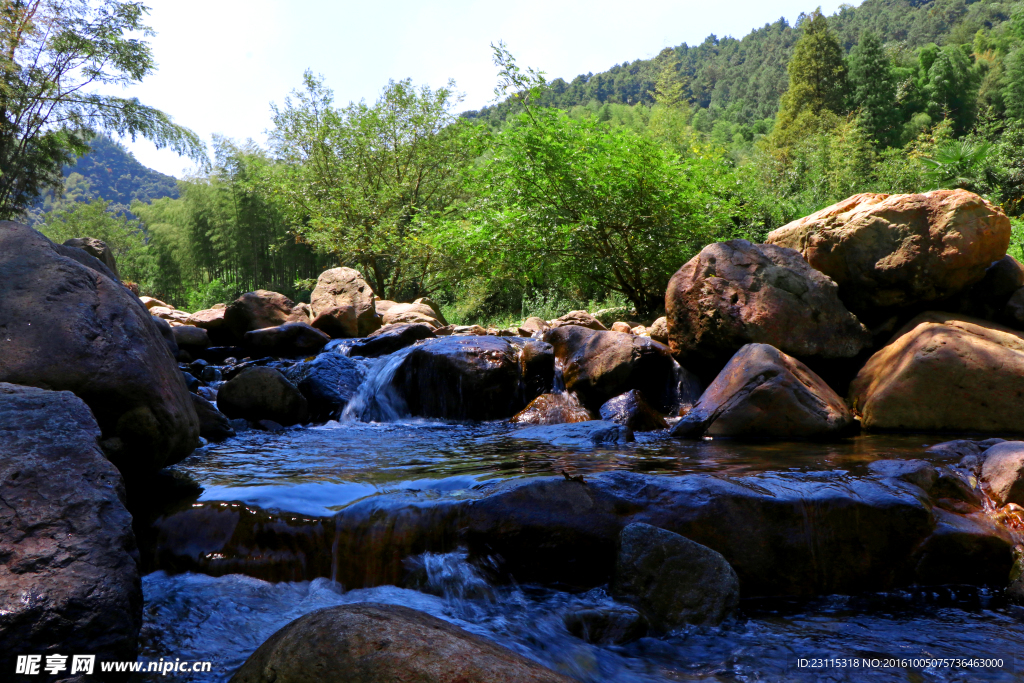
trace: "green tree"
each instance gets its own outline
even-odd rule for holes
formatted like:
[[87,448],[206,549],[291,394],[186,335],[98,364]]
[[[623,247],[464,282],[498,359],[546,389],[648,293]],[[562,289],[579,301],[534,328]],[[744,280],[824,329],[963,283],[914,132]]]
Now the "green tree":
[[989,156],[992,146],[986,142],[976,142],[965,139],[949,140],[938,146],[932,155],[921,159],[926,168],[925,179],[929,184],[928,189],[949,189],[960,188],[979,193],[985,192],[989,189],[991,172]]
[[877,34],[866,31],[851,53],[849,76],[852,107],[859,110],[862,128],[880,145],[886,147],[897,144],[899,140],[900,114],[897,104],[897,84],[890,61]]
[[131,34],[153,35],[142,22],[147,9],[142,3],[119,0],[5,0],[0,11],[0,71],[4,77],[0,86],[0,219],[12,218],[26,209],[44,190],[61,188],[61,167],[89,151],[88,140],[100,131],[151,139],[158,147],[168,146],[199,161],[205,159],[203,144],[193,132],[174,123],[166,114],[132,99],[94,93],[96,87],[126,86],[141,80],[156,68],[148,43]]
[[962,135],[968,131],[974,120],[978,79],[970,58],[965,52],[968,46],[948,45],[936,50],[932,48],[922,50],[921,68],[926,77],[926,83],[923,90],[928,103],[928,112],[934,121],[949,119],[953,124],[954,135]]

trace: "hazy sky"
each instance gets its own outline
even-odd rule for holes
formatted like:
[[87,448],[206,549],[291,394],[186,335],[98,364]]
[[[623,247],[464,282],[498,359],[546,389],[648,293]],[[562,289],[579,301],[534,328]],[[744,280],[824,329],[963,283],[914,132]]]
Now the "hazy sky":
[[[279,102],[299,84],[305,68],[323,74],[338,103],[375,98],[389,79],[409,78],[436,88],[452,77],[465,95],[464,109],[477,109],[491,101],[497,73],[490,60],[490,43],[504,39],[520,65],[544,69],[549,79],[602,71],[618,63],[655,56],[662,48],[682,43],[699,44],[709,34],[739,37],[782,16],[792,23],[801,11],[812,11],[817,4],[787,0],[764,1],[752,0],[649,0],[645,2],[544,0],[519,0],[507,4],[490,0],[449,0],[431,3],[406,0],[346,2],[318,0],[147,0],[151,10],[148,22],[158,34],[151,42],[159,70],[126,94],[164,110],[208,140],[215,132],[241,140],[252,138],[262,143],[269,122],[269,102]],[[143,140],[129,146],[143,164],[179,177],[191,164],[167,150],[159,151]],[[840,2],[822,2],[823,13],[834,13]]]

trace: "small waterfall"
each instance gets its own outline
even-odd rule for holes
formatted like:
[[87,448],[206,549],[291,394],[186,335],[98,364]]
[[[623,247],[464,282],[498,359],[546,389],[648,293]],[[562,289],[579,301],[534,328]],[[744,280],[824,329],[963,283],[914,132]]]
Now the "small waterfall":
[[437,553],[429,552],[407,558],[404,562],[409,577],[408,582],[419,590],[446,598],[450,601],[458,602],[470,599],[493,599],[493,589],[479,569],[469,562],[467,550],[461,549],[447,553]]
[[561,359],[556,356],[554,364],[554,376],[553,380],[552,393],[559,394],[565,394],[566,390]]
[[374,365],[342,413],[339,421],[393,422],[409,415],[409,409],[401,395],[394,389],[392,382],[399,367],[414,347],[409,347],[382,358]]

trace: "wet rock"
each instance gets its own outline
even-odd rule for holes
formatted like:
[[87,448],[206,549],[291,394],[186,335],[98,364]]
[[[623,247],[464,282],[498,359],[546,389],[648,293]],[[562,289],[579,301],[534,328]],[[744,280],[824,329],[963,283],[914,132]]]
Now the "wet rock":
[[112,251],[104,241],[95,238],[87,237],[82,238],[74,238],[66,240],[63,244],[63,246],[80,249],[102,262],[111,272],[118,279],[120,279],[115,258]]
[[1005,256],[1010,236],[1010,223],[1002,210],[975,194],[957,189],[905,195],[859,194],[773,231],[767,238],[767,242],[799,250],[810,265],[834,280],[839,287],[840,297],[850,310],[859,313],[934,301],[956,294],[982,279],[991,264]]
[[211,402],[200,396],[192,394],[193,404],[200,422],[200,435],[210,441],[217,442],[236,435],[229,418],[218,410]]
[[955,314],[932,312],[918,316],[899,331],[890,343],[871,357],[850,385],[850,403],[866,429],[897,429],[921,431],[962,431],[1019,432],[1023,429],[1019,417],[1024,407],[1024,334],[990,322]]
[[1013,539],[1006,529],[981,512],[970,515],[955,514],[941,509],[933,509],[937,524],[934,531],[915,553],[915,578],[918,583],[926,585],[966,584],[971,585],[987,585],[1004,588],[1013,562]]
[[176,343],[179,349],[187,351],[191,354],[195,355],[201,352],[210,346],[210,341],[207,331],[201,328],[187,325],[183,325],[172,328],[172,332]]
[[547,393],[539,396],[532,401],[521,411],[511,418],[510,423],[524,425],[550,425],[591,421],[593,417],[586,409],[582,407],[574,396],[566,393]]
[[304,309],[298,306],[290,299],[279,293],[266,290],[258,290],[244,294],[226,307],[224,315],[224,324],[236,340],[241,340],[246,332],[281,325],[292,322],[310,322]]
[[385,325],[398,324],[424,324],[436,329],[447,325],[429,305],[413,303],[405,304],[396,304],[390,307],[384,315],[383,321]]
[[568,447],[588,447],[626,443],[634,441],[632,432],[627,428],[614,422],[599,420],[561,424],[550,424],[520,429],[509,434],[514,438],[528,440],[541,441],[555,446]]
[[926,493],[930,491],[938,479],[938,474],[935,467],[925,460],[911,459],[909,460],[878,460],[868,464],[868,470],[879,476],[907,482],[920,488]]
[[667,345],[669,344],[668,332],[667,317],[663,316],[655,320],[650,327],[647,328],[648,335],[654,340]]
[[285,427],[279,423],[268,419],[261,419],[253,423],[254,428],[271,433],[277,433],[285,431]]
[[984,460],[981,471],[981,481],[997,505],[1002,506],[1008,503],[1024,504],[1024,441],[1008,441],[992,446],[984,452]]
[[633,598],[658,628],[669,628],[686,623],[709,625],[718,624],[730,615],[739,604],[740,584],[735,571],[721,554],[682,536],[644,523],[634,523],[624,527],[620,537],[620,547],[611,591],[615,595]]
[[1009,585],[1006,590],[1007,597],[1019,603],[1024,603],[1024,546],[1020,545],[1014,547],[1014,560],[1009,577],[1010,581]]
[[427,614],[402,606],[362,603],[319,610],[290,623],[273,635],[247,660],[232,679],[232,683],[305,683],[314,671],[318,683],[391,683],[402,681],[427,683],[571,683],[569,679],[503,647]]
[[632,390],[611,399],[602,405],[599,412],[602,420],[615,422],[624,426],[633,431],[653,431],[667,428],[668,426],[663,416],[656,411],[649,405],[641,392],[637,390]]
[[521,327],[524,330],[532,334],[545,332],[551,326],[543,319],[536,316],[531,316],[526,319]]
[[[520,357],[520,370],[526,395],[533,397],[551,391],[554,383],[555,365],[555,357],[553,347],[548,343],[538,340],[530,340],[521,344]],[[521,342],[511,342],[517,345]]]
[[348,404],[365,377],[364,369],[349,358],[335,353],[323,353],[311,361],[298,363],[284,371],[285,377],[297,387],[308,402],[309,416],[312,421],[319,422],[337,418]]
[[182,373],[186,388],[190,393],[195,394],[202,385],[201,381],[190,373],[186,372]]
[[310,356],[317,353],[331,340],[328,336],[319,330],[304,322],[290,322],[278,326],[262,328],[245,333],[243,340],[246,346],[250,347],[258,352],[280,357]]
[[625,322],[617,321],[612,324],[610,330],[616,332],[628,333],[632,333],[632,329],[630,325]]
[[[117,281],[60,254],[42,234],[14,222],[0,222],[0,327],[3,350],[0,354],[0,380],[55,390],[71,390],[93,410],[105,439],[117,438],[124,447],[110,456],[125,475],[152,472],[182,460],[196,447],[200,428],[185,383],[158,325],[140,301]],[[62,247],[97,262],[81,250]]]
[[951,458],[962,458],[970,456],[979,456],[984,452],[985,448],[979,445],[976,441],[964,439],[959,439],[935,444],[927,448],[926,452],[932,454],[938,455]]
[[142,617],[142,594],[132,519],[124,505],[124,490],[121,476],[96,443],[101,432],[88,406],[68,391],[58,392],[0,383],[0,452],[0,601],[0,666],[5,680],[13,680],[16,654],[96,654],[98,661],[135,660]]
[[358,340],[350,346],[349,356],[376,357],[390,354],[413,344],[417,341],[435,337],[435,333],[431,325],[420,323],[402,323],[386,325],[370,334],[367,338]]
[[221,387],[218,394],[218,408],[230,418],[243,418],[253,422],[268,418],[287,426],[304,422],[308,419],[308,404],[306,399],[297,387],[293,384],[278,370],[267,367],[249,367]]
[[648,629],[647,619],[637,610],[624,606],[574,610],[563,615],[563,623],[571,634],[589,643],[607,645],[625,644],[646,636]]
[[550,326],[555,328],[568,325],[581,327],[597,331],[606,331],[607,327],[603,324],[594,316],[583,310],[576,310],[568,313],[550,322]]
[[333,337],[364,337],[381,327],[381,319],[376,306],[374,293],[358,271],[350,268],[343,267],[327,270],[321,274],[311,295],[311,308],[313,316],[313,326]]
[[714,436],[792,438],[816,438],[840,435],[853,425],[853,416],[841,398],[803,363],[767,344],[748,344],[739,350],[707,389],[693,408],[673,429],[672,434],[679,437],[696,438],[706,434]]
[[617,332],[591,330],[577,325],[566,325],[548,331],[543,339],[552,345],[556,358],[560,361],[566,390],[577,394],[584,406],[596,412],[609,399],[634,389],[640,390],[653,407],[663,413],[671,413],[682,403],[695,401],[699,392],[698,381],[675,362],[668,348],[650,339]]
[[747,343],[768,344],[788,354],[799,357],[848,358],[855,356],[871,342],[871,334],[840,301],[835,283],[812,267],[794,250],[772,245],[755,245],[743,239],[710,244],[672,276],[666,295],[668,341],[674,355],[681,358],[701,358],[716,362],[726,359]]

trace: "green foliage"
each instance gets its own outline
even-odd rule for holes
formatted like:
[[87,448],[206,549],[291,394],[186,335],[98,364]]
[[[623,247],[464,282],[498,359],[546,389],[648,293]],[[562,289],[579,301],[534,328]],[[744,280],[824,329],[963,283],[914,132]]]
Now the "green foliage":
[[142,22],[146,9],[141,3],[116,0],[7,0],[0,11],[0,70],[3,74],[0,101],[0,218],[9,219],[25,211],[45,189],[59,190],[62,181],[61,170],[74,157],[88,152],[88,141],[98,131],[150,138],[159,147],[168,146],[199,161],[205,159],[204,147],[195,133],[173,123],[166,114],[134,100],[100,94],[93,89],[129,85],[139,81],[156,68],[148,44],[134,36],[153,34]]
[[874,32],[866,32],[851,52],[849,76],[852,108],[859,112],[862,127],[879,146],[888,147],[898,144],[900,129],[900,111],[895,105],[897,98],[897,88],[896,77],[889,57],[885,52],[880,38]]
[[949,189],[960,188],[975,192],[984,193],[989,185],[990,168],[989,161],[990,144],[986,142],[975,142],[965,139],[947,141],[938,147],[932,155],[922,158],[926,170],[924,177],[929,189]]

